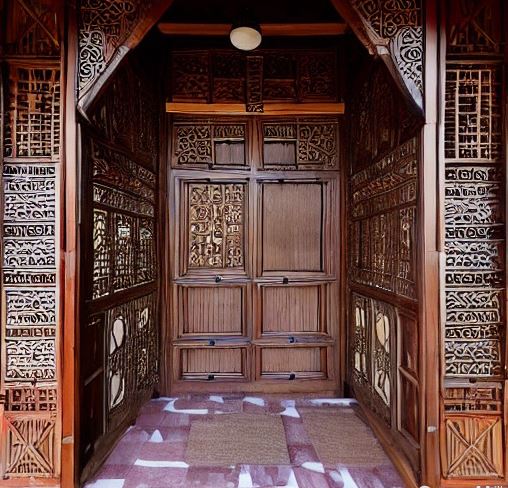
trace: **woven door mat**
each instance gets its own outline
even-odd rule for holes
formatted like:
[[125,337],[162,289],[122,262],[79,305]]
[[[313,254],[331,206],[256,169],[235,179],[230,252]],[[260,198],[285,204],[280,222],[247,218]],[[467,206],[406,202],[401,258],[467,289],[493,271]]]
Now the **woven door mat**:
[[334,467],[339,464],[348,466],[371,467],[390,463],[387,457],[372,431],[361,420],[352,409],[342,408],[318,409],[304,408],[298,410],[302,415],[304,427],[315,449],[320,460],[325,466]]
[[196,420],[191,423],[189,438],[186,454],[186,462],[191,465],[198,466],[226,466],[238,464],[267,465],[290,465],[284,427],[280,416],[257,414],[226,414],[207,420]]

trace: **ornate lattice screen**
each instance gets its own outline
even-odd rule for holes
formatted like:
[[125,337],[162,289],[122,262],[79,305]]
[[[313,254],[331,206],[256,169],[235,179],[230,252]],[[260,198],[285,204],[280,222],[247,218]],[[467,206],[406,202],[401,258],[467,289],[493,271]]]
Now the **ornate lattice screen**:
[[60,470],[61,412],[59,345],[61,341],[60,250],[62,123],[61,78],[61,3],[38,0],[27,2],[13,0],[4,3],[0,13],[4,19],[2,31],[3,103],[1,144],[2,150],[2,279],[1,283],[2,305],[0,334],[2,338],[0,387],[2,394],[2,406],[0,475],[5,479],[20,478],[58,478]]
[[420,145],[418,135],[418,122],[408,111],[383,64],[379,62],[367,69],[353,102],[350,119],[351,155],[351,173],[349,181],[349,272],[350,304],[349,317],[350,349],[349,353],[351,380],[356,395],[364,406],[375,413],[383,427],[407,456],[415,471],[419,471],[420,416],[421,386],[419,367],[419,327],[417,319],[418,294],[417,279],[418,174]]
[[83,473],[84,478],[104,454],[115,438],[134,419],[140,405],[150,397],[158,377],[158,317],[156,221],[158,194],[158,108],[156,63],[138,50],[129,54],[90,110],[90,124],[83,124],[83,162],[86,175],[83,187],[83,292],[84,297],[81,350],[81,358],[93,357],[93,362],[87,359],[81,374],[81,464],[86,467]]
[[503,53],[503,1],[470,2],[462,0],[447,1],[447,47],[445,81],[444,132],[444,238],[445,259],[443,281],[443,345],[444,379],[443,384],[444,412],[442,420],[443,437],[442,473],[445,478],[505,479],[506,473],[503,434],[506,428],[503,418],[504,381],[506,377],[504,353],[506,325],[505,298],[505,266],[506,252],[505,229],[505,185],[506,157],[504,153],[502,84],[504,78]]

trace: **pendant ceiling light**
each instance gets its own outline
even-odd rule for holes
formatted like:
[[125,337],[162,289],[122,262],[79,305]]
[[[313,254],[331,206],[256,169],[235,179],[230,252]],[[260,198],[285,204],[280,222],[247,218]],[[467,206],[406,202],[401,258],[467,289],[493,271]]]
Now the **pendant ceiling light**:
[[235,48],[245,51],[250,51],[256,49],[261,44],[262,36],[260,26],[253,22],[244,21],[233,24],[230,33],[230,40]]

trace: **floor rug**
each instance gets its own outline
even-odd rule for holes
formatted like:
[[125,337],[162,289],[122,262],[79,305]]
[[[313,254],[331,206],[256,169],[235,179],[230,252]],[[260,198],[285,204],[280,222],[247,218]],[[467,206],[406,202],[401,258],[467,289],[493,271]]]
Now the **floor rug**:
[[284,427],[280,416],[276,415],[250,414],[224,414],[211,419],[192,421],[186,455],[186,461],[189,465],[200,466],[227,466],[237,464],[270,465],[290,465]]

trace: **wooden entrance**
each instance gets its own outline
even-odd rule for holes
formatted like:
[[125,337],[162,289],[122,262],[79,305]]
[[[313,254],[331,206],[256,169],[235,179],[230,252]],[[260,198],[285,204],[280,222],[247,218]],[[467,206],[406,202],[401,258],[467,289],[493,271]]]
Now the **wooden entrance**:
[[338,317],[339,199],[339,126],[337,117],[312,118],[220,117],[198,118],[179,116],[171,119],[169,131],[171,168],[169,173],[171,284],[172,312],[170,330],[172,364],[166,364],[172,375],[172,390],[306,391],[338,391],[339,323]]

